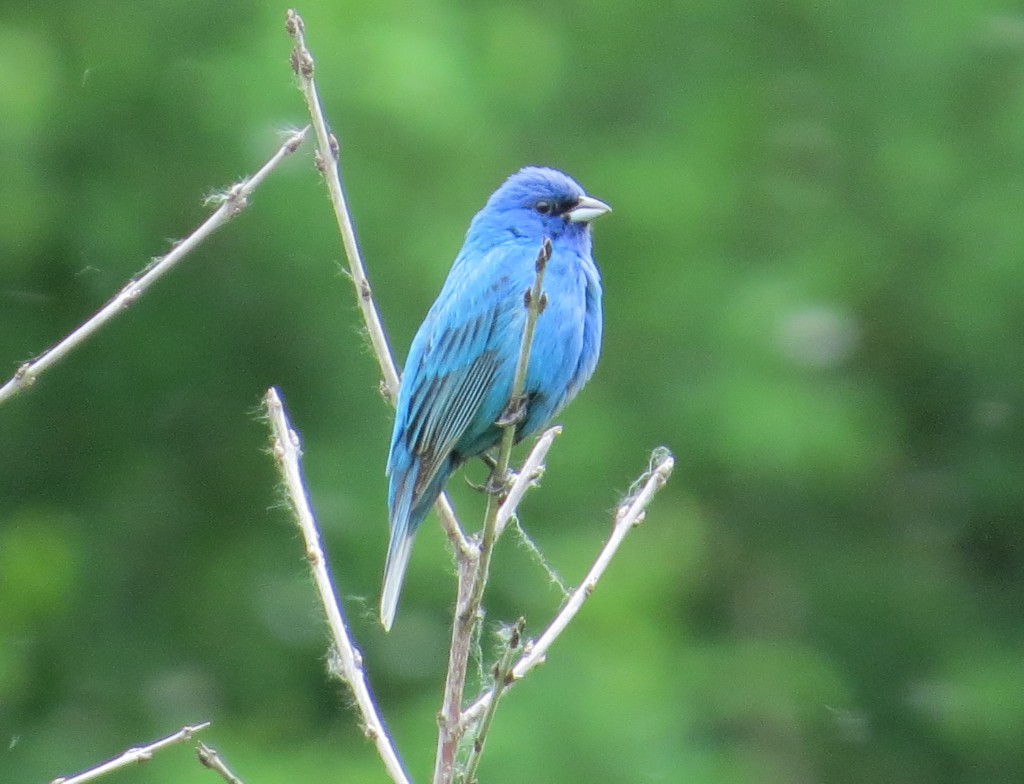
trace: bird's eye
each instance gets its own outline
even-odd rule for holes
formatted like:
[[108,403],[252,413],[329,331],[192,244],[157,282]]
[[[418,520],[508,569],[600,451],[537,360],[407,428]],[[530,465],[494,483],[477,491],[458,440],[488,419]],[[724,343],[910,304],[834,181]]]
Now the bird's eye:
[[535,210],[540,214],[545,215],[550,214],[552,210],[552,205],[550,201],[542,200],[537,202],[535,206]]

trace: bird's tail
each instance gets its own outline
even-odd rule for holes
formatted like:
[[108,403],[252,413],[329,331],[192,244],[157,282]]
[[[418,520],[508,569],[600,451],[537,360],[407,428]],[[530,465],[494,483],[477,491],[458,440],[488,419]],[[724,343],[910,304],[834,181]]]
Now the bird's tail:
[[380,602],[380,620],[385,631],[389,631],[394,621],[398,602],[410,556],[415,535],[420,519],[413,519],[414,471],[406,471],[393,473],[389,491],[390,537],[384,572],[383,584]]
[[389,631],[393,623],[416,531],[427,515],[457,465],[456,461],[448,458],[440,466],[419,493],[414,493],[417,471],[392,472],[392,481],[389,489],[390,535],[380,602],[380,620],[385,631]]
[[410,556],[416,531],[410,529],[406,520],[400,526],[392,527],[385,568],[383,584],[380,602],[380,621],[385,631],[389,631],[393,624],[400,594]]

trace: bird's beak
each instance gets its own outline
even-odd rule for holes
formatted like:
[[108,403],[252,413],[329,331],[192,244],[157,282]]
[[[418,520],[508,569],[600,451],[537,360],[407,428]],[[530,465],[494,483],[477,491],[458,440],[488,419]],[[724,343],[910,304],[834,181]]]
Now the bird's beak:
[[597,199],[587,196],[582,196],[575,207],[566,212],[566,216],[570,221],[580,223],[588,223],[598,217],[612,210],[609,205]]

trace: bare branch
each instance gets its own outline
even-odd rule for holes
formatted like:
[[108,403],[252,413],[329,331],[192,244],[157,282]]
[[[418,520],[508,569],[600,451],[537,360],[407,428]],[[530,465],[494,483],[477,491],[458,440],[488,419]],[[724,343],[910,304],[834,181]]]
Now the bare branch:
[[[293,9],[289,9],[286,18],[286,30],[295,42],[291,57],[292,67],[299,80],[299,85],[305,99],[317,140],[317,166],[325,180],[349,266],[349,274],[368,334],[372,350],[378,362],[383,379],[382,392],[393,407],[396,403],[399,386],[399,374],[388,343],[361,257],[340,177],[338,140],[328,128],[314,79],[315,61],[305,42],[303,20]],[[472,546],[467,539],[446,494],[442,493],[435,503],[435,509],[455,552],[461,557],[471,557]]]
[[[636,491],[630,494],[619,506],[616,512],[615,523],[611,536],[601,551],[582,583],[574,592],[538,640],[525,646],[525,652],[511,671],[509,686],[521,679],[532,669],[543,662],[552,644],[576,615],[586,600],[593,592],[597,584],[628,532],[643,521],[646,509],[656,494],[668,481],[674,466],[674,458],[666,449],[660,448],[652,453],[651,466],[634,484]],[[493,689],[484,694],[463,713],[464,728],[472,725],[483,715],[494,696]]]
[[[517,427],[525,413],[524,389],[536,323],[544,308],[543,277],[553,249],[550,240],[546,237],[537,256],[534,283],[525,293],[524,302],[527,312],[508,406],[497,423],[503,430],[497,463],[487,484],[493,486],[488,501],[476,570],[465,569],[460,563],[458,596],[452,630],[449,660],[442,707],[438,719],[439,727],[433,784],[447,784],[453,780],[459,743],[463,734],[462,705],[469,657],[476,627],[480,620],[480,609],[489,574],[489,565],[498,531],[499,493],[508,491],[505,484]],[[467,587],[463,583],[464,577],[471,577],[471,584]]]
[[98,329],[137,301],[151,286],[207,238],[248,206],[248,200],[251,194],[282,161],[299,147],[303,140],[307,129],[292,134],[259,171],[249,178],[233,186],[214,200],[220,204],[212,215],[191,234],[180,242],[168,253],[154,262],[137,278],[132,280],[100,310],[63,339],[34,360],[24,363],[10,380],[0,387],[0,404],[33,385],[41,374],[56,364],[95,333]]
[[273,453],[284,481],[306,549],[306,555],[326,616],[337,655],[337,663],[342,677],[352,691],[362,719],[365,733],[375,745],[392,780],[398,784],[410,784],[400,760],[375,706],[363,667],[362,656],[351,640],[333,587],[316,522],[308,501],[300,466],[300,448],[298,436],[291,428],[277,390],[271,387],[266,393],[265,402],[273,433]]
[[204,743],[199,742],[197,748],[197,756],[200,763],[205,767],[218,774],[228,784],[245,784],[242,780],[230,770],[217,751]]
[[149,761],[155,753],[169,746],[190,740],[194,734],[205,729],[210,726],[210,722],[203,722],[198,724],[185,726],[176,733],[156,741],[146,746],[130,748],[117,757],[76,775],[54,779],[50,784],[85,784],[124,767]]
[[292,67],[296,74],[311,117],[316,136],[319,157],[317,163],[326,183],[343,243],[357,300],[367,326],[371,343],[387,388],[388,398],[394,403],[399,383],[399,376],[389,348],[362,261],[341,183],[338,161],[339,145],[337,139],[328,129],[314,79],[315,62],[305,43],[303,19],[292,9],[288,9],[285,28],[296,43],[292,53]]

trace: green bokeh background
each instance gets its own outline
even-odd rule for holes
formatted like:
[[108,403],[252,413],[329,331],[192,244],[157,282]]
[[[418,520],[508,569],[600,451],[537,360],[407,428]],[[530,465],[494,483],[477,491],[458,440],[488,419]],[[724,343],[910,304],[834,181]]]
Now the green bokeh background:
[[[579,580],[609,531],[609,511],[660,443],[676,452],[677,472],[546,664],[515,689],[500,710],[480,772],[482,782],[978,782],[1024,781],[1024,219],[1024,10],[1019,2],[906,2],[466,3],[437,0],[367,4],[310,1],[303,12],[363,251],[389,335],[400,358],[445,275],[471,215],[506,174],[529,162],[562,167],[616,209],[595,228],[606,293],[606,344],[597,377],[567,412],[542,486],[523,503],[523,525],[570,584]],[[415,781],[429,779],[454,582],[442,535],[432,520],[419,538],[395,631],[385,636],[373,622],[386,537],[384,464],[391,423],[363,337],[327,200],[306,146],[263,185],[249,208],[132,308],[23,395],[0,407],[0,782],[48,782],[201,719],[214,721],[204,735],[249,783],[386,780],[339,687],[324,676],[325,636],[297,536],[282,505],[258,403],[265,388],[278,384],[304,441],[306,473],[340,591],[384,713]],[[100,2],[0,6],[0,362],[4,379],[102,305],[131,276],[204,218],[203,197],[257,169],[279,144],[279,130],[307,122],[290,70],[283,7],[264,2]],[[523,614],[536,635],[561,601],[540,568],[511,538],[502,542],[489,595],[488,655],[499,623]],[[212,779],[182,746],[108,780],[160,784]],[[467,519],[479,517],[483,502],[458,479],[453,497]]]

